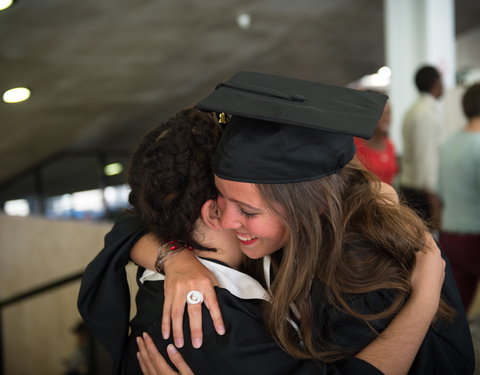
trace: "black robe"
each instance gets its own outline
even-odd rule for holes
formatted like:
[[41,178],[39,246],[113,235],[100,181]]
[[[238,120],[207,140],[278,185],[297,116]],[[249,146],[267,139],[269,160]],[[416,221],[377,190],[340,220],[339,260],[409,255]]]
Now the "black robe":
[[[185,315],[184,324],[185,346],[179,350],[196,375],[219,374],[239,375],[250,374],[280,375],[285,374],[381,374],[376,368],[356,358],[352,358],[329,365],[312,361],[300,361],[290,356],[279,347],[265,329],[262,318],[260,298],[237,297],[238,290],[231,293],[228,287],[215,287],[226,326],[226,333],[223,337],[216,333],[206,307],[202,305],[204,339],[200,350],[192,347],[187,313]],[[136,356],[138,349],[135,338],[144,332],[148,332],[155,342],[160,352],[167,358],[166,347],[173,339],[163,340],[161,332],[161,322],[163,307],[164,281],[146,281],[143,283],[139,282],[139,291],[136,298],[137,314],[130,324],[132,330],[124,360],[124,369],[126,374],[142,374]],[[223,265],[224,270],[229,268]]]
[[105,236],[104,247],[96,257],[88,264],[83,275],[77,303],[78,309],[86,325],[95,337],[111,355],[113,360],[113,374],[120,374],[122,357],[125,350],[129,331],[130,309],[130,294],[125,267],[130,260],[129,255],[130,251],[134,245],[147,231],[141,224],[136,216],[128,214],[115,223],[111,231]]
[[[149,332],[164,356],[166,346],[170,341],[164,341],[161,336],[161,317],[163,298],[163,282],[148,282],[141,286],[137,298],[138,315],[132,320],[132,336],[127,346],[129,299],[127,283],[124,269],[131,247],[146,231],[133,217],[118,222],[105,239],[105,247],[86,269],[79,296],[78,304],[79,310],[87,325],[112,355],[115,363],[114,374],[136,374],[139,370],[135,355],[137,348],[133,338],[145,331]],[[200,349],[193,349],[190,343],[188,317],[184,323],[185,345],[181,352],[196,374],[234,374],[239,373],[284,374],[379,374],[378,370],[360,359],[352,358],[329,365],[310,361],[299,361],[290,357],[281,350],[267,333],[261,321],[259,301],[239,299],[224,288],[216,288],[227,332],[225,336],[220,336],[215,333],[208,311],[203,305],[203,320],[204,342]],[[442,292],[449,302],[458,311],[453,323],[441,322],[430,328],[409,373],[414,374],[472,374],[474,367],[473,351],[470,333],[460,299],[453,280],[450,268],[447,263],[445,284]],[[326,337],[357,353],[375,338],[371,329],[362,322],[338,311],[326,302],[320,287],[315,287],[312,294],[315,327],[314,336],[320,339]],[[351,302],[365,311],[374,311],[389,301],[389,290],[354,297]],[[373,326],[380,331],[390,322],[384,320],[372,322]]]

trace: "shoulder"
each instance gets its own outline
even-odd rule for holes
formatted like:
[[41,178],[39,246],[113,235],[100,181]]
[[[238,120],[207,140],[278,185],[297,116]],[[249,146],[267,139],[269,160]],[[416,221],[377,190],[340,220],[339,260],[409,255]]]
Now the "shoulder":
[[439,108],[437,101],[434,97],[429,94],[422,93],[409,112],[410,115],[414,121],[421,123],[425,123],[425,115],[428,119],[432,116],[436,117],[440,115]]
[[105,246],[112,244],[116,246],[120,246],[127,239],[131,238],[134,242],[146,233],[147,233],[147,229],[139,217],[133,213],[129,212],[126,212],[119,217],[115,222],[113,226],[110,231],[106,234],[105,239]]
[[462,134],[463,133],[459,131],[452,134],[448,136],[440,147],[440,151],[446,152],[448,151],[457,144],[463,143]]

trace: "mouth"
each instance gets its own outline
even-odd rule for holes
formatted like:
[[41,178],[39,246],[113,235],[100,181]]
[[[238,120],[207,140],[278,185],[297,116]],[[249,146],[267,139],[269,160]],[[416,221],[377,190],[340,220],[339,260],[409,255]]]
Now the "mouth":
[[259,239],[256,237],[252,237],[244,234],[236,233],[236,235],[240,243],[244,245],[251,245],[257,241]]

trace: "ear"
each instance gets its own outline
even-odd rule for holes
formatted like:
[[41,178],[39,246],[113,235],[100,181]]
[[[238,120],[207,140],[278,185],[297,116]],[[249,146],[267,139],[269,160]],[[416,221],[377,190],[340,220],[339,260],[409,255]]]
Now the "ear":
[[215,230],[221,229],[220,216],[220,212],[218,208],[216,200],[212,199],[208,199],[202,206],[201,211],[201,216],[206,225]]

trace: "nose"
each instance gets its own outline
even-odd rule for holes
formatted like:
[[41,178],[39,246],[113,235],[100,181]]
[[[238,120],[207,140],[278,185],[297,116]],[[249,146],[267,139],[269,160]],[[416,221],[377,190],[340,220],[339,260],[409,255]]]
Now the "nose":
[[238,219],[238,214],[235,213],[235,209],[229,205],[228,204],[224,206],[223,205],[223,209],[221,209],[221,215],[220,219],[221,227],[224,229],[238,229],[241,227],[241,223]]

